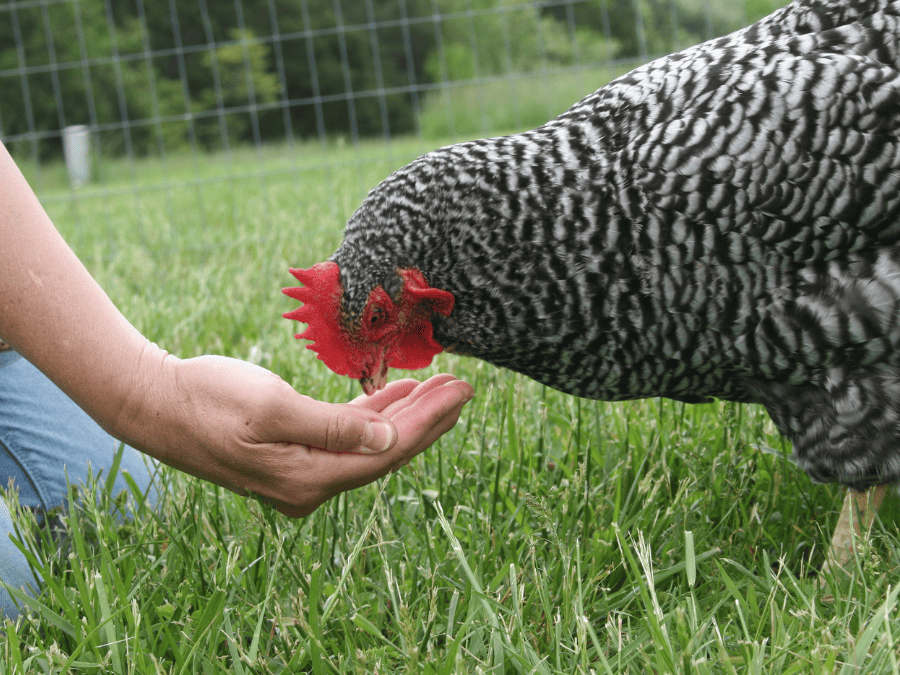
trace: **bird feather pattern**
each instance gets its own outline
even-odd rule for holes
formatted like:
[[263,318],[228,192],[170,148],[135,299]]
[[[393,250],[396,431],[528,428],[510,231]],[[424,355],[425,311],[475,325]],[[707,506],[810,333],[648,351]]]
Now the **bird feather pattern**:
[[899,0],[799,0],[744,30],[648,63],[596,91],[541,128],[515,135],[456,144],[425,154],[375,187],[348,223],[342,245],[330,259],[339,268],[342,325],[361,320],[379,288],[401,307],[405,297],[402,270],[418,270],[430,287],[453,294],[453,311],[429,314],[435,342],[445,349],[486,360],[576,396],[608,400],[662,396],[696,403],[713,398],[764,404],[780,432],[793,443],[793,459],[817,481],[836,481],[854,488],[900,480],[900,23]]

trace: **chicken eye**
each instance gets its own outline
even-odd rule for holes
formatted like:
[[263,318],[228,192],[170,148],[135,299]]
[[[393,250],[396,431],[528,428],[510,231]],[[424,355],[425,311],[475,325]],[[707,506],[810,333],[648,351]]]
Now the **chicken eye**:
[[359,328],[367,333],[370,339],[380,339],[391,324],[394,311],[394,306],[393,302],[383,289],[378,285],[371,293],[358,324]]

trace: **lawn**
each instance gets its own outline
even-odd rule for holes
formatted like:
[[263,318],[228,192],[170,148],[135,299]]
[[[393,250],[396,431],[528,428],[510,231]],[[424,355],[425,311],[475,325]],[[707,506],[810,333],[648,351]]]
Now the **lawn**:
[[[456,428],[404,470],[378,483],[335,499],[304,520],[290,521],[258,503],[167,470],[161,503],[155,511],[124,495],[85,499],[63,519],[63,555],[21,516],[22,536],[44,540],[34,561],[47,581],[28,618],[5,627],[7,637],[0,648],[0,673],[794,673],[899,673],[900,604],[897,587],[900,544],[895,498],[891,499],[851,577],[816,578],[843,496],[835,486],[815,485],[782,457],[788,450],[762,409],[725,403],[692,406],[661,399],[614,404],[574,399],[480,362],[442,355],[416,378],[446,370],[473,383],[477,393]],[[286,269],[322,261],[338,246],[344,222],[371,186],[408,160],[445,141],[414,139],[359,144],[302,142],[209,156],[189,153],[145,160],[104,162],[100,182],[70,193],[61,166],[24,167],[60,230],[127,317],[150,338],[181,357],[214,352],[258,362],[312,396],[339,402],[358,395],[358,384],[333,375],[292,337],[296,327],[279,316],[295,306],[278,289],[293,282]],[[134,511],[125,523],[107,511]]]

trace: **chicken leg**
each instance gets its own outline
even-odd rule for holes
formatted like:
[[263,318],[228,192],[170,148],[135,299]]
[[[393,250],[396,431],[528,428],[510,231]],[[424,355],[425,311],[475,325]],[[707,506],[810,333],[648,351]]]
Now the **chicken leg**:
[[847,572],[847,566],[853,558],[856,544],[864,542],[867,538],[875,517],[887,493],[890,486],[882,483],[862,492],[848,490],[843,506],[822,571],[822,575],[832,566]]

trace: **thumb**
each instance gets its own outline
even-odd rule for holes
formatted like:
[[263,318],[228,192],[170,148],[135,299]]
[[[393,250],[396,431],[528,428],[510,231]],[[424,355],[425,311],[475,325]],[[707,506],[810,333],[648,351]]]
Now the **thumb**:
[[398,437],[398,432],[394,424],[387,418],[377,412],[356,406],[344,404],[332,404],[308,399],[313,404],[303,417],[309,422],[303,443],[332,452],[348,452],[370,454],[385,452],[396,444]]

